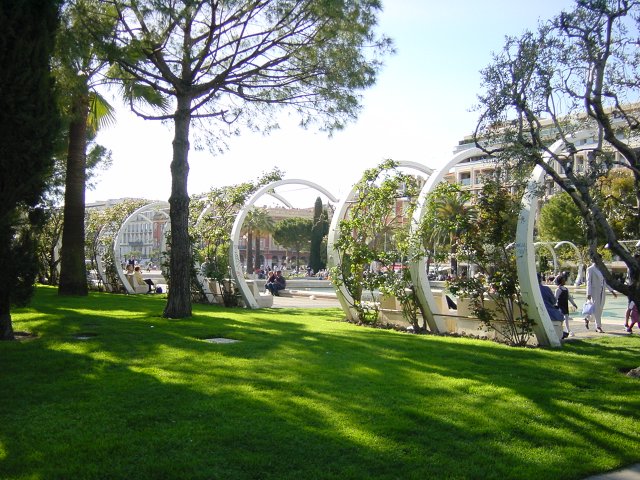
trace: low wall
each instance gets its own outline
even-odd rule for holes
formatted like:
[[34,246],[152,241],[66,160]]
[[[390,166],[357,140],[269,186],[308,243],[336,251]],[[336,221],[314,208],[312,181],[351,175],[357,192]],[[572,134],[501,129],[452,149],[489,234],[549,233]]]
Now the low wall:
[[[504,322],[497,321],[494,328],[489,328],[471,313],[470,299],[457,299],[457,309],[449,308],[444,291],[433,289],[432,294],[440,313],[434,312],[435,321],[440,333],[458,334],[490,339],[499,339],[503,336],[496,331]],[[380,320],[407,327],[409,323],[403,318],[401,307],[396,297],[383,296],[380,301]],[[553,322],[556,333],[561,339],[562,333],[562,322]],[[496,311],[499,307],[490,299],[485,301],[486,308]],[[529,343],[533,345],[538,344],[536,337],[532,336]]]

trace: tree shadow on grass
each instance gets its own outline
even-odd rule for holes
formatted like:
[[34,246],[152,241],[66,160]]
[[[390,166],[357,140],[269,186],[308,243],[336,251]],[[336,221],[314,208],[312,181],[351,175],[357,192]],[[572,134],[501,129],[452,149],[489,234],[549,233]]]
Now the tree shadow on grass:
[[[613,366],[633,360],[634,339],[612,345],[577,342],[562,350],[515,349],[475,340],[401,334],[396,332],[360,328],[336,321],[332,313],[277,310],[278,314],[197,306],[193,318],[174,322],[155,316],[159,304],[150,298],[95,299],[96,315],[54,298],[34,302],[40,339],[11,352],[4,365],[20,380],[15,395],[0,395],[9,412],[21,411],[35,423],[23,432],[19,421],[10,415],[0,425],[6,457],[0,463],[0,472],[18,472],[18,467],[45,478],[63,477],[63,462],[76,450],[91,452],[80,457],[91,474],[77,475],[87,478],[130,476],[135,462],[151,453],[138,478],[473,478],[581,478],[591,473],[639,460],[637,383],[618,374]],[[43,433],[38,425],[52,424],[54,444],[39,447],[31,468],[27,445]],[[212,345],[200,340],[209,334],[242,340],[234,345]],[[98,334],[86,342],[75,340],[72,335],[83,328]],[[0,377],[0,391],[8,392],[9,377]],[[166,465],[175,450],[176,466]],[[43,370],[35,372],[26,367],[36,364]]]

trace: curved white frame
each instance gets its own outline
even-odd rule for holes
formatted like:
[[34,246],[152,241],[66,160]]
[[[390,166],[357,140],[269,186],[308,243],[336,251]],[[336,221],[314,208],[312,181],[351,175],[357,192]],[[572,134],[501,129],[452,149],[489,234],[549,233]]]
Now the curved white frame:
[[584,273],[584,264],[579,250],[574,243],[569,241],[564,240],[556,243],[553,249],[557,249],[563,245],[570,245],[574,251],[578,260],[578,270],[576,278],[574,282],[574,286],[578,286],[583,283]]
[[[295,184],[304,185],[313,188],[327,197],[330,201],[335,202],[339,201],[330,192],[323,187],[313,182],[301,179],[289,179],[276,181],[266,185],[257,190],[244,205],[237,215],[231,233],[231,243],[229,252],[230,258],[231,273],[247,308],[254,309],[260,308],[247,283],[244,277],[239,251],[240,235],[243,223],[249,211],[260,197],[267,193],[274,197],[275,192],[271,192],[274,188],[284,185]],[[291,205],[285,201],[284,204],[291,208]]]
[[[206,299],[208,303],[212,304],[216,303],[214,292],[212,292],[207,278],[202,271],[202,265],[195,264],[197,279],[204,293]],[[264,193],[271,196],[283,203],[287,208],[293,208],[291,203],[286,200],[285,198],[273,191],[269,191]],[[211,209],[211,205],[207,205],[199,215],[196,224],[197,226],[205,216]]]
[[[104,286],[106,292],[115,292],[117,285],[111,284],[108,280],[107,275],[104,269],[102,258],[104,253],[104,249],[103,246],[100,246],[95,258],[96,262],[96,267],[98,275]],[[101,237],[107,225],[102,225],[97,235],[98,240]]]
[[[417,296],[423,311],[424,311],[429,329],[433,332],[439,332],[437,324],[435,320],[435,316],[444,314],[441,307],[436,304],[435,299],[431,290],[431,286],[424,265],[424,256],[415,251],[411,256],[412,260],[410,264],[410,273],[412,281],[416,287]],[[413,216],[411,227],[411,233],[415,234],[421,220],[425,213],[426,201],[427,196],[440,184],[446,174],[455,166],[462,161],[477,155],[485,154],[484,152],[476,147],[461,151],[457,154],[442,167],[433,174],[429,178],[423,187],[418,198],[418,204]]]
[[[339,237],[339,223],[346,218],[349,205],[352,201],[357,191],[356,185],[354,185],[348,195],[345,196],[334,213],[329,230],[327,244],[327,259],[328,267],[331,268],[338,266],[339,262],[339,256],[335,245]],[[344,285],[333,285],[340,304],[348,319],[352,321],[357,320],[357,311],[352,307],[354,300]],[[417,162],[409,161],[397,161],[397,167],[402,168],[411,168],[430,176],[434,170],[423,165]],[[431,322],[429,324],[431,328]]]
[[554,273],[559,273],[559,263],[557,257],[556,250],[563,245],[568,245],[572,247],[577,258],[578,270],[574,286],[579,286],[583,282],[584,272],[584,264],[579,250],[573,242],[565,240],[555,242],[551,241],[543,242],[534,242],[535,247],[542,245],[546,246],[553,257]]
[[[96,255],[96,267],[98,275],[102,281],[106,291],[108,292],[113,291],[113,286],[107,282],[107,277],[103,267],[102,258],[102,247]],[[97,236],[99,239],[105,227],[102,226]]]
[[[547,346],[560,347],[561,343],[544,305],[538,284],[535,265],[535,248],[532,241],[534,225],[538,207],[538,190],[543,183],[546,171],[539,165],[534,168],[530,177],[521,203],[522,207],[519,216],[516,234],[515,248],[519,282],[523,299],[529,316],[534,323],[533,328],[539,343]],[[562,152],[566,143],[562,139],[553,143],[543,158],[545,163],[549,163],[552,159],[552,155]],[[593,131],[580,131],[568,138],[574,142],[593,136]]]
[[556,242],[544,242],[538,241],[540,242],[535,242],[533,243],[534,247],[542,246],[546,247],[550,254],[551,254],[553,263],[553,270],[554,274],[558,274],[558,262],[557,255],[554,248],[553,249],[552,244]]
[[[159,202],[154,202],[140,207],[130,214],[121,225],[114,240],[112,253],[114,260],[118,258],[116,254],[117,248],[123,235],[127,225],[139,214],[144,213],[151,210],[164,213],[169,218],[171,217],[161,209],[170,209],[169,203],[165,201],[161,201]],[[118,276],[122,284],[125,288],[128,294],[135,294],[135,291],[129,282],[126,278],[124,273],[121,268],[117,269]]]

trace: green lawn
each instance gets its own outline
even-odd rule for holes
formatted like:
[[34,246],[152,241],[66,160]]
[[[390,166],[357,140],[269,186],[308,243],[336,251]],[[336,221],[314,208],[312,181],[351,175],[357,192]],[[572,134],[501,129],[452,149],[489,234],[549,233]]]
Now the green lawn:
[[[407,334],[359,327],[343,322],[340,310],[272,310],[252,311],[195,305],[193,318],[174,322],[160,317],[165,300],[159,296],[124,296],[92,293],[88,298],[58,298],[54,289],[41,286],[30,308],[13,311],[14,330],[38,333],[37,339],[0,343],[0,479],[364,479],[576,479],[640,461],[640,381],[624,376],[619,370],[640,366],[640,336],[608,338],[572,343],[561,350],[516,349],[480,340]],[[212,337],[236,338],[239,343],[218,345],[201,340]],[[96,334],[88,340],[77,340],[77,334]]]

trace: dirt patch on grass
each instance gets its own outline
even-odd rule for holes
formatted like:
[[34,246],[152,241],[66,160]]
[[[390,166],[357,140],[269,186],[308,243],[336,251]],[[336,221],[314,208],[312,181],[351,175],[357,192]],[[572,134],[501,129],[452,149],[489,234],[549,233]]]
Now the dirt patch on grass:
[[37,335],[30,332],[22,331],[14,331],[14,336],[15,340],[20,341],[25,341],[32,340],[38,337],[37,336]]
[[237,340],[229,338],[219,337],[215,337],[211,338],[203,338],[202,340],[209,343],[222,344],[227,344],[240,342]]
[[74,335],[74,338],[78,340],[88,340],[96,337],[97,335],[96,333],[88,332],[81,332],[83,333],[78,333]]

